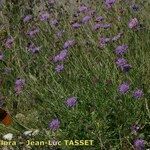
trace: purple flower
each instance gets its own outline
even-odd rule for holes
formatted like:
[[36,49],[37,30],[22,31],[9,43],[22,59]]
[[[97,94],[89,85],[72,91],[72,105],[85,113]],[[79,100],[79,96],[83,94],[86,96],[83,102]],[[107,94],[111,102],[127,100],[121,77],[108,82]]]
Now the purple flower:
[[14,41],[15,40],[11,37],[9,37],[6,39],[5,46],[5,47],[9,49],[12,48]]
[[83,24],[87,23],[91,18],[91,16],[85,16],[84,18],[83,16],[82,23],[85,23]]
[[69,40],[65,42],[63,48],[66,49],[70,48],[71,47],[75,44],[75,40]]
[[98,23],[93,26],[93,30],[99,30],[97,29],[101,28],[101,24]]
[[93,15],[97,12],[94,10],[88,10],[87,14],[88,12],[88,15],[93,16],[95,16]]
[[122,45],[118,46],[115,50],[115,53],[119,55],[122,55],[126,53],[127,52],[128,46],[126,45]]
[[124,94],[128,92],[129,88],[129,84],[128,84],[124,82],[125,83],[123,83],[120,85],[119,85],[118,89],[120,93],[120,94]]
[[135,124],[134,123],[131,127],[131,131],[134,133],[138,133],[136,132],[140,129],[139,125]]
[[57,19],[53,19],[52,21],[51,19],[51,25],[56,26],[59,24]]
[[2,52],[0,52],[0,61],[3,60],[4,56]]
[[64,70],[64,65],[62,63],[61,65],[57,65],[55,68],[55,70],[58,74],[59,73]]
[[140,99],[143,95],[143,91],[139,89],[135,90],[133,93],[133,97],[136,99]]
[[23,19],[24,24],[25,23],[30,21],[33,17],[32,15],[26,15]]
[[38,34],[40,30],[38,29],[40,28],[35,28],[35,27],[31,29],[27,32],[27,36],[28,34],[32,39],[36,34],[37,36],[37,32]]
[[137,27],[139,23],[137,19],[138,18],[134,18],[130,20],[128,24],[128,26],[131,30],[132,29]]
[[112,6],[116,1],[117,0],[105,0],[105,5],[109,8],[113,7]]
[[144,147],[145,144],[145,141],[141,139],[136,139],[134,142],[134,144],[135,150],[144,150],[145,145]]
[[15,92],[17,95],[21,93],[22,89],[23,89],[25,84],[25,80],[23,79],[17,78],[15,82],[15,89],[14,87]]
[[127,64],[127,60],[123,58],[118,58],[116,61],[116,63],[118,67],[122,67]]
[[88,8],[86,6],[82,5],[78,8],[79,10],[79,12],[87,12]]
[[110,38],[101,37],[99,41],[100,47],[103,48],[110,40]]
[[47,21],[49,19],[50,15],[47,11],[42,11],[44,12],[40,12],[39,17],[41,21]]
[[134,11],[138,11],[139,10],[139,6],[135,4],[134,3],[131,7],[132,10]]
[[60,121],[57,119],[53,119],[49,124],[49,128],[53,131],[59,130],[58,129],[60,126]]
[[111,24],[100,24],[98,23],[94,25],[93,29],[96,30],[100,28],[102,28],[106,29],[111,27]]
[[96,30],[100,28],[102,28],[106,29],[111,27],[111,24],[100,24],[98,23],[94,25],[93,29]]
[[64,50],[62,50],[59,54],[54,57],[54,62],[63,61],[66,59],[68,52],[66,49]]
[[72,27],[75,29],[77,29],[81,27],[81,24],[77,23],[73,23],[75,24],[72,24]]
[[51,5],[55,3],[55,0],[48,0],[49,4],[51,4]]
[[115,35],[112,39],[113,42],[118,40],[119,39],[120,39],[123,34],[122,31],[120,34],[119,32],[116,36]]
[[69,107],[74,107],[75,106],[77,102],[77,98],[76,97],[72,97],[66,100],[66,105]]
[[125,72],[129,72],[129,70],[133,67],[129,64],[125,64],[121,66],[120,69]]
[[28,50],[34,54],[34,53],[38,53],[40,49],[41,48],[34,45],[36,44],[30,43],[27,47]]
[[56,35],[58,38],[62,37],[62,36],[65,31],[63,30],[59,31],[56,33]]
[[100,16],[99,15],[96,19],[96,22],[100,22],[104,20],[104,17]]

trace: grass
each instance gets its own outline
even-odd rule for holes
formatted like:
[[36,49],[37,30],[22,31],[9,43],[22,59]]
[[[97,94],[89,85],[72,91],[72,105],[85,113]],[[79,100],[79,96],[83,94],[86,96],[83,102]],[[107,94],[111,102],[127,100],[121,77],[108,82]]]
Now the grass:
[[[94,145],[87,147],[61,146],[61,150],[67,150],[71,149],[76,150],[80,149],[95,150],[128,150],[133,149],[133,141],[138,138],[143,138],[146,143],[145,145],[148,149],[150,137],[149,132],[150,114],[149,105],[150,91],[149,87],[150,83],[150,65],[149,38],[150,40],[149,23],[150,19],[148,15],[149,6],[149,2],[143,2],[139,0],[137,3],[140,7],[139,11],[133,12],[130,8],[130,2],[117,2],[112,9],[108,10],[98,1],[91,1],[87,5],[96,10],[98,14],[104,16],[107,22],[112,22],[112,29],[102,29],[95,31],[92,30],[93,20],[76,30],[72,29],[69,22],[73,19],[72,14],[77,8],[78,4],[76,4],[74,10],[69,6],[69,3],[59,2],[51,9],[53,16],[60,20],[58,27],[51,26],[46,22],[42,22],[37,19],[39,6],[38,2],[32,11],[36,19],[26,24],[22,23],[22,18],[25,14],[28,5],[27,2],[20,4],[20,6],[14,5],[10,5],[9,1],[2,6],[1,25],[1,50],[4,55],[4,60],[0,62],[0,74],[2,82],[1,87],[1,94],[5,99],[5,109],[9,111],[13,119],[13,125],[6,127],[0,124],[0,133],[1,139],[4,134],[13,133],[15,141],[24,140],[23,133],[28,130],[35,129],[41,130],[38,135],[34,137],[26,137],[37,140],[45,140],[55,138],[59,140],[89,139],[94,141]],[[55,65],[50,59],[60,51],[64,43],[67,39],[75,39],[76,43],[72,48],[69,48],[69,53],[68,57],[64,62],[64,70],[60,73],[56,73],[54,69]],[[120,44],[126,44],[130,47],[125,57],[132,66],[132,68],[129,73],[125,74],[117,68],[115,63],[116,55],[113,50]],[[116,42],[108,44],[105,48],[100,48],[98,43],[100,36],[112,37],[118,34],[118,32],[124,32],[123,36]],[[25,79],[26,83],[22,92],[17,96],[14,91],[15,80],[19,77]],[[130,19],[136,17],[144,27],[137,31],[128,28],[128,23]],[[60,119],[61,123],[59,130],[53,133],[48,127],[49,121],[56,117]],[[128,93],[124,95],[118,94],[118,86],[124,81],[130,82],[130,89]],[[29,41],[33,42],[38,46],[42,46],[38,54],[32,54],[25,49]],[[78,104],[72,109],[67,108],[64,102],[67,98],[73,96],[77,97]],[[25,33],[33,26],[38,26],[41,32],[34,38],[29,38]],[[135,100],[132,96],[132,91],[137,88],[143,89],[144,95],[140,100]],[[5,48],[4,41],[10,34],[16,41],[11,49]],[[135,135],[131,133],[131,126],[136,123],[141,126],[140,131]],[[121,17],[121,21],[116,20],[119,15],[118,9],[122,7],[125,12]],[[56,37],[55,33],[61,29],[65,31],[63,35],[60,39]],[[12,68],[10,73],[4,73],[4,68]],[[32,147],[32,149],[46,150],[46,147]],[[14,150],[21,150],[24,146],[16,146]],[[84,16],[81,15],[78,19]],[[17,102],[17,108],[15,105]]]

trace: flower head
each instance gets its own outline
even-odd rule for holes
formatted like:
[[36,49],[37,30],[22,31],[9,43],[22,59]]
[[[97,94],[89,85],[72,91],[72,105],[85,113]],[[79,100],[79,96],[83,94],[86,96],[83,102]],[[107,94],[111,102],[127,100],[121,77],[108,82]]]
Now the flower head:
[[140,128],[140,126],[136,124],[134,124],[131,126],[131,130],[133,133],[137,133],[137,132]]
[[101,37],[99,41],[100,47],[104,48],[103,47],[110,41],[110,38]]
[[96,22],[100,22],[104,20],[104,17],[100,16],[99,16],[97,17],[96,18]]
[[139,10],[139,6],[137,4],[133,4],[132,6],[131,4],[131,9],[136,12],[137,11]]
[[53,131],[59,130],[57,129],[60,127],[60,123],[59,119],[53,119],[49,124],[49,128]]
[[118,67],[122,67],[127,64],[127,60],[123,58],[118,58],[116,61],[116,63]]
[[121,36],[124,34],[121,32],[117,34],[117,35],[112,38],[113,43],[114,42],[121,38]]
[[129,88],[129,84],[124,82],[125,83],[123,83],[120,85],[119,85],[118,89],[121,94],[124,94],[128,92]]
[[39,33],[40,30],[38,30],[40,29],[35,27],[31,29],[27,32],[27,36],[28,35],[32,38]]
[[63,61],[66,59],[68,52],[68,50],[64,49],[66,50],[62,50],[59,54],[54,57],[54,62]]
[[12,48],[14,41],[15,40],[11,37],[9,37],[6,39],[5,46],[5,47],[9,49]]
[[50,24],[54,26],[57,26],[59,23],[57,19],[52,19],[54,20],[51,20]]
[[4,56],[2,52],[0,52],[0,61],[3,60]]
[[64,65],[62,63],[61,65],[57,65],[55,68],[55,70],[58,74],[59,73],[64,70]]
[[50,15],[47,11],[42,11],[44,12],[40,12],[39,17],[40,20],[43,21],[47,21],[49,19]]
[[75,106],[77,102],[77,98],[76,97],[72,97],[66,100],[66,105],[69,107],[74,107]]
[[84,24],[90,21],[91,17],[92,16],[85,16],[84,18],[83,16],[82,23],[84,23]]
[[72,24],[72,27],[75,29],[77,29],[81,27],[81,24],[80,24],[76,22],[77,23]]
[[134,18],[130,20],[128,24],[128,27],[131,29],[136,28],[139,24],[139,20],[138,22],[137,18]]
[[39,52],[40,49],[41,48],[34,45],[36,44],[30,43],[29,44],[27,47],[27,48],[30,52],[34,54]]
[[144,147],[145,144],[145,141],[141,139],[136,139],[134,142],[134,144],[135,150],[144,150],[145,145]]
[[30,21],[33,17],[32,15],[26,15],[23,19],[24,24],[25,23]]
[[126,53],[127,52],[128,46],[126,45],[122,45],[118,46],[115,50],[115,53],[119,55],[122,55]]
[[25,84],[25,80],[23,79],[17,78],[15,82],[15,92],[16,94],[20,94],[22,90],[23,89]]
[[66,49],[70,48],[71,47],[75,44],[75,40],[67,40],[64,44],[63,48]]
[[136,99],[140,99],[143,95],[143,91],[139,89],[135,90],[133,93],[133,97]]
[[86,12],[87,12],[88,9],[89,8],[83,5],[82,5],[78,8],[79,12],[83,12],[81,13]]
[[113,7],[112,6],[116,1],[117,0],[105,0],[105,5],[109,8]]

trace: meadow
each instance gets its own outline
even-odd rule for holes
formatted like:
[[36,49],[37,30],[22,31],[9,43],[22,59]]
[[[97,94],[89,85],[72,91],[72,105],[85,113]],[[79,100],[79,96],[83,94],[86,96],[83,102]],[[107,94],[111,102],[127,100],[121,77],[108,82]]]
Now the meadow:
[[[150,148],[150,52],[149,48],[150,44],[150,17],[149,13],[150,7],[150,2],[141,0],[99,0],[83,1],[79,0],[75,1],[67,0],[33,0],[35,1],[27,0],[8,0],[2,1],[0,7],[0,107],[8,111],[11,116],[13,121],[11,125],[7,126],[0,124],[0,140],[5,139],[5,135],[10,133],[13,140],[18,142],[17,146],[0,146],[0,150],[81,150],[145,150]],[[25,144],[27,140],[41,141],[52,140],[50,141],[77,140],[93,140],[93,145],[67,145],[63,144],[59,146],[28,146]]]

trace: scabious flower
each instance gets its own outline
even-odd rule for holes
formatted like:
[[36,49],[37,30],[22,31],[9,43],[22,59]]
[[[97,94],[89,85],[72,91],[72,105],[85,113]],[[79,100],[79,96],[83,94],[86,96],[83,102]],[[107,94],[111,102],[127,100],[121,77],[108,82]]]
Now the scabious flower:
[[90,16],[94,16],[96,12],[97,11],[91,9],[87,11],[87,14]]
[[64,61],[66,59],[68,52],[68,50],[64,49],[66,50],[63,50],[58,54],[55,56],[53,60],[55,61],[53,62]]
[[48,3],[52,5],[55,3],[55,0],[48,0]]
[[77,23],[72,24],[72,27],[75,29],[77,29],[81,27],[81,24],[80,24],[76,22]]
[[32,38],[39,33],[40,30],[38,30],[40,29],[35,27],[31,29],[27,32],[27,36],[28,35]]
[[57,65],[55,68],[55,71],[58,73],[62,72],[64,69],[64,65],[62,63],[61,65]]
[[68,98],[66,101],[67,108],[68,107],[74,107],[75,106],[77,102],[77,98],[75,97],[70,97],[72,98]]
[[124,82],[124,84],[123,82],[120,86],[119,84],[118,90],[120,94],[124,94],[128,92],[129,88],[129,84]]
[[75,40],[67,40],[64,44],[63,48],[66,49],[70,48],[71,47],[75,44]]
[[136,134],[139,130],[140,128],[140,126],[136,124],[133,124],[131,127],[131,131]]
[[85,24],[90,21],[91,17],[92,16],[86,16],[82,18],[82,23]]
[[118,58],[116,61],[116,65],[119,67],[121,67],[127,64],[127,60],[123,58]]
[[65,31],[63,30],[59,31],[56,33],[56,35],[58,38],[62,37],[62,36]]
[[101,28],[101,24],[98,23],[93,26],[93,30],[99,30],[97,29]]
[[104,17],[100,16],[96,17],[95,21],[98,22],[100,22],[104,20]]
[[101,37],[99,41],[99,44],[102,49],[108,42],[110,42],[111,39],[109,38]]
[[105,0],[105,4],[107,8],[111,8],[114,4],[116,1],[117,0]]
[[139,20],[138,22],[137,18],[134,18],[130,20],[128,24],[128,27],[131,29],[136,28],[139,24]]
[[23,19],[24,24],[25,23],[30,21],[33,17],[32,15],[26,15]]
[[60,126],[60,122],[59,119],[53,119],[49,124],[49,128],[53,131],[54,131],[58,130]]
[[135,12],[139,10],[139,6],[137,4],[133,4],[132,6],[131,4],[131,9]]
[[121,32],[116,35],[117,36],[112,37],[112,42],[114,42],[118,40],[122,37],[123,33],[124,32]]
[[131,65],[127,63],[127,64],[122,65],[120,68],[123,72],[129,72],[129,70],[133,67]]
[[40,12],[39,17],[40,20],[43,21],[47,21],[49,19],[50,15],[47,11],[42,11],[44,12]]
[[80,13],[82,12],[83,13],[87,12],[88,9],[89,8],[83,5],[81,5],[78,9]]
[[0,61],[3,60],[4,56],[2,52],[0,52]]
[[17,95],[20,94],[23,89],[25,84],[25,80],[23,79],[17,78],[15,82],[15,89],[14,87],[15,92]]
[[35,46],[35,44],[33,43],[29,43],[29,45],[27,47],[28,51],[29,51],[34,54],[39,52],[40,48],[40,47]]
[[133,92],[133,97],[136,99],[140,99],[143,95],[143,91],[140,89],[138,89]]
[[122,58],[118,58],[116,61],[116,63],[117,67],[121,69],[122,71],[127,72],[133,67],[129,64],[128,63],[126,59]]
[[93,29],[96,30],[100,28],[102,28],[106,29],[111,27],[111,24],[100,24],[98,23],[94,25]]
[[115,49],[115,53],[118,55],[122,55],[126,53],[128,48],[128,46],[126,45],[120,45]]
[[54,20],[51,20],[50,24],[54,26],[57,26],[59,23],[57,19],[52,19]]
[[135,150],[144,150],[145,145],[145,141],[142,139],[136,139],[134,142],[134,144]]
[[11,37],[8,37],[5,42],[5,47],[9,49],[12,48],[14,41],[15,40]]

